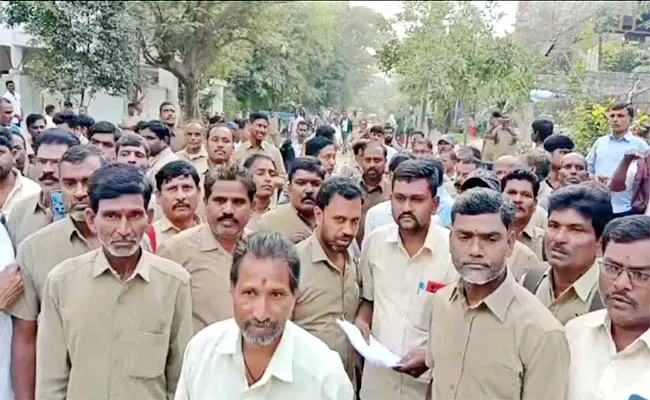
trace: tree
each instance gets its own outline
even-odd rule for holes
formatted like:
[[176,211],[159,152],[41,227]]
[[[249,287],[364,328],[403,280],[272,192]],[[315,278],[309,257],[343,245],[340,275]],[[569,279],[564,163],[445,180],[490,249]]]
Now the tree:
[[10,26],[24,25],[25,31],[33,37],[33,43],[38,49],[33,58],[27,62],[26,68],[31,72],[31,76],[43,87],[52,79],[69,95],[80,95],[82,105],[87,105],[97,91],[103,90],[112,95],[125,95],[131,90],[137,79],[139,61],[134,23],[127,11],[127,2],[121,1],[21,1],[5,3],[2,10],[3,21]]
[[143,1],[133,3],[134,13],[138,20],[140,43],[143,57],[148,64],[167,70],[177,78],[182,89],[183,112],[186,118],[198,118],[200,114],[199,104],[200,90],[212,77],[208,73],[215,59],[229,56],[228,51],[241,42],[256,43],[261,41],[263,36],[274,36],[273,32],[265,30],[265,11],[274,4],[257,2],[227,1]]
[[378,58],[384,71],[399,74],[402,89],[410,98],[412,102],[422,104],[422,120],[430,102],[434,104],[432,116],[437,125],[447,126],[451,111],[461,106],[465,116],[464,121],[467,127],[471,116],[482,108],[488,107],[511,108],[527,98],[533,83],[533,74],[539,65],[538,60],[509,37],[496,37],[492,24],[497,18],[491,7],[482,10],[468,2],[441,1],[437,2],[407,1],[401,14],[397,16],[397,21],[406,27],[406,39],[393,38],[379,51]]

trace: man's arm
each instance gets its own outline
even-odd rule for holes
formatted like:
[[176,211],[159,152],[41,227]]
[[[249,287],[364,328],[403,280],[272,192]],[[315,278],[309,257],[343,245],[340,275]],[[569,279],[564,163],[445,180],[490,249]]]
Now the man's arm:
[[70,366],[63,324],[58,305],[58,294],[50,279],[47,278],[43,291],[40,319],[40,328],[45,334],[37,335],[36,346],[37,357],[36,362],[36,388],[35,393],[37,399],[66,399],[70,370]]
[[533,349],[528,360],[524,361],[526,364],[524,368],[525,372],[522,391],[522,400],[555,399],[562,400],[566,398],[566,391],[568,380],[568,372],[570,357],[570,352],[567,341],[563,329],[545,333]]
[[626,183],[627,173],[630,166],[632,162],[640,157],[635,153],[626,153],[611,179],[609,185],[609,189],[613,192],[624,192],[626,189]]
[[173,319],[171,327],[169,349],[167,357],[166,373],[167,389],[167,395],[168,399],[174,398],[182,368],[184,354],[186,346],[193,334],[193,326],[191,306],[191,293],[188,274],[187,280],[181,284],[177,296]]
[[24,289],[24,284],[19,270],[15,264],[0,272],[0,310],[5,310],[16,302],[23,293]]
[[36,345],[37,321],[27,321],[16,318],[13,318],[12,357],[12,371],[13,385],[16,399],[35,399],[35,390],[36,358]]

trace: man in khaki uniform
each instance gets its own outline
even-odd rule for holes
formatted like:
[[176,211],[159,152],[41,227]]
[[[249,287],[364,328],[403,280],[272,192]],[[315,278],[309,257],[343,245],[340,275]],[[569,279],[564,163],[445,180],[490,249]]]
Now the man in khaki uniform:
[[13,356],[12,361],[14,390],[17,398],[34,398],[34,385],[37,319],[41,310],[41,304],[46,277],[52,268],[64,260],[81,255],[99,246],[99,241],[85,221],[85,211],[90,205],[88,194],[88,180],[92,174],[102,166],[106,164],[106,160],[95,147],[88,145],[71,146],[61,158],[59,165],[59,175],[63,201],[68,214],[65,218],[51,224],[29,236],[18,246],[16,261],[20,268],[25,288],[24,295],[7,312],[14,317]]
[[298,157],[292,162],[288,187],[290,199],[290,203],[281,205],[276,208],[262,215],[259,224],[259,230],[268,230],[280,233],[296,243],[300,242],[310,236],[315,226],[315,220],[314,209],[316,205],[316,197],[325,176],[325,170],[317,159],[310,157]]
[[506,155],[514,155],[517,151],[517,145],[521,136],[518,129],[514,127],[511,119],[498,113],[494,113],[490,119],[490,129],[486,134],[484,138],[484,144],[482,152],[483,161],[495,161],[500,157]]
[[199,175],[194,166],[187,161],[177,160],[166,164],[156,175],[156,200],[163,212],[163,216],[153,224],[153,233],[145,237],[155,241],[156,246],[152,246],[154,254],[158,246],[180,232],[197,226],[201,224],[201,219],[196,213],[197,208],[200,197],[199,180]]
[[237,165],[231,165],[218,168],[210,172],[205,183],[206,223],[182,232],[162,244],[158,251],[158,255],[169,259],[183,266],[191,274],[192,310],[194,333],[213,323],[230,318],[233,314],[232,299],[229,292],[230,286],[229,274],[231,269],[233,251],[237,243],[242,237],[251,212],[251,205],[255,192],[255,188],[246,171]]
[[537,195],[539,191],[539,182],[536,176],[528,170],[520,169],[505,175],[502,179],[503,186],[502,190],[505,195],[508,196],[515,206],[515,217],[514,228],[517,236],[517,240],[521,242],[534,252],[537,257],[542,260],[544,234],[544,230],[537,227],[531,224],[531,219],[537,207]]
[[54,106],[53,113],[60,112],[63,108],[63,104],[65,100],[64,95],[60,91],[56,89],[56,82],[52,79],[48,84],[48,88],[41,91],[40,95],[41,109],[42,113],[46,114],[46,108],[50,105]]
[[169,162],[179,160],[178,156],[173,152],[169,144],[170,142],[170,130],[165,124],[160,121],[149,121],[145,127],[140,132],[141,136],[145,139],[149,147],[150,157],[147,175],[153,183],[154,182],[156,173],[166,164]]
[[153,188],[141,169],[132,165],[114,164],[102,168],[92,176],[89,185],[91,207],[86,214],[87,223],[100,239],[102,247],[58,264],[48,274],[44,287],[37,348],[36,399],[90,399],[94,398],[161,399],[173,397],[180,374],[184,349],[192,334],[189,274],[179,265],[143,250],[140,243],[154,216],[147,210]]
[[361,225],[356,237],[358,245],[362,245],[365,232],[365,217],[369,209],[378,204],[388,199],[390,192],[390,183],[384,177],[384,173],[386,168],[387,156],[386,147],[378,142],[369,142],[364,149],[360,164],[363,171],[359,184],[364,194],[364,201],[362,211]]
[[[406,160],[393,173],[392,213],[396,223],[376,228],[366,239],[362,248],[360,264],[362,279],[361,297],[362,302],[354,322],[366,338],[370,334],[394,353],[406,357],[408,350],[424,346],[426,339],[426,331],[415,331],[411,329],[421,316],[421,309],[437,289],[456,280],[458,275],[453,268],[448,247],[449,234],[447,230],[430,221],[437,208],[436,188],[438,180],[435,168],[424,160]],[[416,379],[398,371],[379,367],[366,363],[363,370],[360,394],[362,400],[421,400],[425,396],[431,375]]]
[[[527,291],[517,283],[504,262],[515,242],[513,204],[498,192],[484,188],[475,188],[463,193],[456,200],[450,237],[450,248],[454,265],[461,277],[458,282],[439,291],[433,298],[432,304],[422,319],[429,331],[425,354],[426,365],[434,368],[434,379],[431,387],[432,399],[565,399],[569,362],[568,346],[562,325]],[[414,373],[421,371],[421,352],[403,367]]]
[[265,141],[269,127],[269,121],[267,116],[262,113],[251,113],[249,117],[250,129],[250,137],[249,141],[243,142],[236,151],[233,156],[234,161],[242,165],[250,155],[261,153],[268,156],[273,160],[276,165],[278,176],[282,178],[286,178],[286,172],[282,156],[279,150],[271,143]]
[[50,193],[60,189],[59,185],[58,166],[60,159],[67,149],[80,143],[76,137],[63,130],[51,129],[39,135],[37,141],[38,145],[35,160],[36,179],[41,188],[41,192],[26,198],[15,204],[7,223],[7,229],[15,248],[29,235],[46,226],[53,220],[50,208]]
[[186,144],[184,148],[176,153],[179,158],[192,163],[200,174],[205,173],[208,168],[208,153],[204,146],[205,128],[201,122],[197,120],[191,120],[186,123],[184,129],[185,142]]
[[350,248],[360,221],[362,201],[362,193],[350,179],[334,177],[324,183],[318,194],[316,211],[317,228],[309,238],[297,245],[297,250],[301,268],[299,289],[300,293],[293,314],[293,320],[296,324],[322,340],[332,349],[338,352],[350,377],[354,381],[354,368],[357,360],[355,351],[350,345],[345,335],[336,321],[342,318],[353,323],[360,303],[359,294],[360,281],[356,263],[351,253]]
[[178,121],[175,107],[171,102],[165,101],[159,106],[159,119],[167,126],[170,133],[169,142],[168,142],[172,152],[175,153],[182,150],[185,146],[185,137],[183,133],[179,128],[177,123]]
[[546,253],[550,267],[540,280],[531,275],[525,279],[524,285],[536,294],[538,298],[563,325],[571,319],[603,307],[597,288],[598,268],[596,261],[600,237],[606,225],[613,217],[610,194],[605,188],[593,187],[586,184],[579,184],[554,191],[549,200],[549,223],[546,235]]
[[208,158],[206,166],[208,170],[212,170],[220,166],[226,165],[232,162],[233,155],[235,150],[234,143],[234,134],[226,125],[219,124],[210,127],[207,134],[207,143],[206,145]]

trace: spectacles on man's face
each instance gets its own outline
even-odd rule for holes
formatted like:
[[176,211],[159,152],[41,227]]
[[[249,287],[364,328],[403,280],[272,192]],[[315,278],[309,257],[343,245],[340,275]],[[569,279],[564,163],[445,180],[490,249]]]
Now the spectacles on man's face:
[[598,262],[601,273],[610,280],[614,280],[618,278],[622,272],[626,273],[630,281],[633,285],[642,287],[650,286],[650,268],[638,269],[632,269],[601,259]]

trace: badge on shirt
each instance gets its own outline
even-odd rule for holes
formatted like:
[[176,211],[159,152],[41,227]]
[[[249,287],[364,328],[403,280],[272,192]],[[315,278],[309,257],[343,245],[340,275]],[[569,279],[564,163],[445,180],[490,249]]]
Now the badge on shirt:
[[421,281],[418,288],[418,294],[420,290],[426,290],[426,292],[431,293],[435,293],[446,286],[446,284],[434,281],[427,281],[426,283]]

